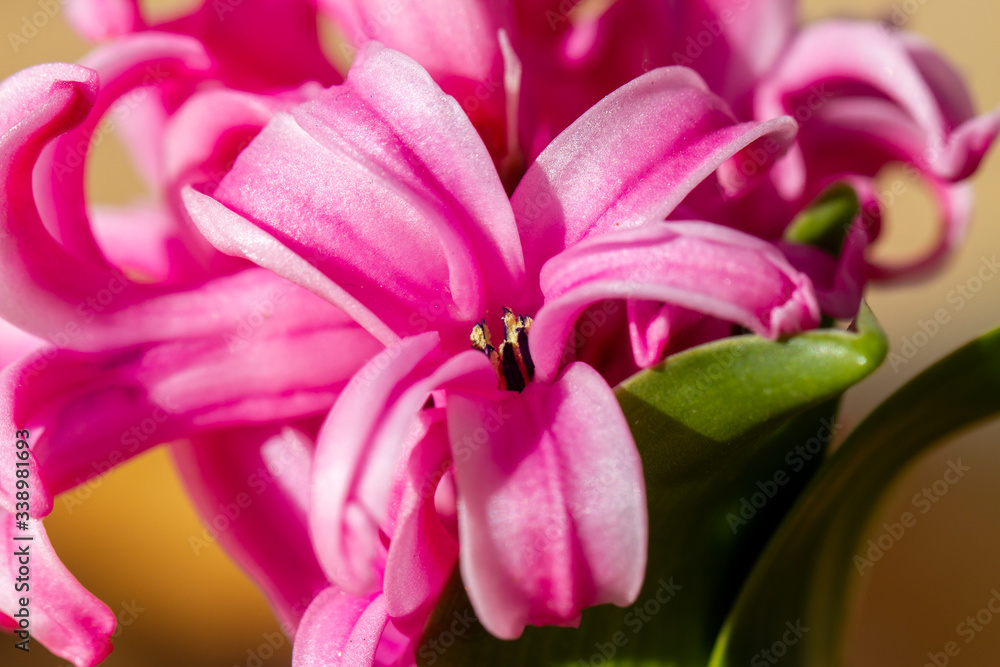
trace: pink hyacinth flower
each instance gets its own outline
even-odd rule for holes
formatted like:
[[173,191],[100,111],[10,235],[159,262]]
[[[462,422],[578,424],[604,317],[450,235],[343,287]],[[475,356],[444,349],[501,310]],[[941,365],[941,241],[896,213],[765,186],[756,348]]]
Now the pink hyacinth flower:
[[[188,187],[184,198],[194,221],[216,248],[267,267],[336,304],[388,346],[352,378],[320,430],[312,473],[309,521],[319,563],[337,589],[318,598],[306,613],[296,646],[296,664],[313,665],[351,644],[351,636],[382,636],[360,664],[389,664],[412,647],[457,558],[466,588],[484,626],[499,637],[516,638],[527,624],[573,625],[585,607],[606,602],[624,605],[635,599],[643,578],[647,535],[642,470],[632,437],[606,379],[587,363],[574,362],[565,342],[576,320],[593,303],[616,299],[670,304],[774,337],[818,325],[819,312],[809,279],[791,267],[776,247],[742,233],[702,222],[661,222],[685,195],[717,170],[723,181],[738,169],[750,145],[769,139],[788,146],[796,127],[790,119],[740,124],[695,74],[682,68],[656,70],[618,90],[587,113],[543,152],[508,199],[487,149],[461,108],[419,65],[396,51],[366,47],[344,84],[288,112],[280,112],[247,147],[211,194]],[[616,472],[605,486],[597,482],[608,469]],[[483,327],[499,332],[488,342]]]

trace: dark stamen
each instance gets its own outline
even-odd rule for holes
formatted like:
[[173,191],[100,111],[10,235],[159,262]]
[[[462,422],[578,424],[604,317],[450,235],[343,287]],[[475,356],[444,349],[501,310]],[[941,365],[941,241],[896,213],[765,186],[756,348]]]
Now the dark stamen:
[[527,332],[523,329],[519,329],[517,336],[517,347],[526,370],[528,381],[533,380],[535,369],[530,353],[527,340]]
[[518,364],[516,352],[513,346],[503,343],[502,348],[501,369],[506,386],[508,390],[520,392],[525,388],[526,384]]
[[521,392],[534,377],[535,367],[528,348],[528,335],[533,320],[527,316],[515,316],[511,309],[504,307],[503,314],[504,340],[495,348],[490,343],[490,335],[484,319],[474,324],[470,337],[472,347],[486,353],[497,373],[499,388],[514,391]]

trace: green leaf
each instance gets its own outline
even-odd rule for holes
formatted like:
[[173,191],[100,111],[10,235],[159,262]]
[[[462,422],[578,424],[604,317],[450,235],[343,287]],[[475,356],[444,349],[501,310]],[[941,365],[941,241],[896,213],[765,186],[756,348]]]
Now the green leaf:
[[[883,403],[856,429],[829,460],[803,494],[758,562],[729,619],[713,654],[712,667],[722,667],[770,664],[760,651],[770,650],[775,642],[782,643],[780,665],[820,667],[842,664],[841,653],[845,611],[865,571],[866,548],[859,543],[875,506],[895,477],[921,454],[944,437],[1000,412],[1000,328],[965,346],[928,369]],[[786,634],[797,622],[809,630]]]
[[814,330],[776,343],[754,336],[739,336],[685,351],[623,383],[616,391],[643,458],[649,506],[651,544],[645,586],[636,605],[626,609],[607,606],[586,610],[579,629],[529,627],[518,641],[507,642],[494,639],[477,624],[466,628],[471,608],[457,576],[436,611],[417,656],[421,665],[566,665],[662,665],[705,666],[717,634],[749,568],[792,501],[819,464],[825,444],[832,435],[835,404],[841,393],[873,371],[886,356],[886,339],[870,311],[864,306],[857,322],[858,331]]
[[786,230],[784,236],[785,240],[795,243],[813,245],[821,248],[837,258],[840,254],[845,236],[859,210],[859,201],[853,188],[846,184],[840,183],[832,186],[826,190],[806,209],[796,217]]

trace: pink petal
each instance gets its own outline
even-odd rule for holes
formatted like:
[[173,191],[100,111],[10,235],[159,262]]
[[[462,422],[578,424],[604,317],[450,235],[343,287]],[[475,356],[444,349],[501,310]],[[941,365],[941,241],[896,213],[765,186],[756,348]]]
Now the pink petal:
[[[912,275],[932,268],[945,258],[950,250],[964,238],[971,216],[971,194],[966,183],[954,184],[938,173],[938,167],[948,160],[956,159],[966,166],[954,166],[962,171],[969,167],[966,160],[971,154],[928,145],[926,132],[892,103],[881,99],[836,99],[829,102],[816,116],[815,122],[822,125],[822,131],[810,131],[807,126],[801,135],[801,153],[810,167],[810,180],[826,183],[832,180],[851,180],[852,175],[859,174],[862,182],[874,178],[886,165],[904,163],[904,175],[915,182],[922,176],[936,201],[940,220],[938,241],[926,255],[884,270],[875,268],[871,276],[883,279],[898,276]],[[966,129],[980,126],[992,116],[984,116],[965,124]]]
[[0,370],[8,365],[44,345],[44,341],[21,330],[0,319]]
[[436,506],[435,499],[439,483],[451,467],[451,453],[443,408],[437,408],[434,415],[426,434],[418,445],[414,447],[404,474],[404,487],[401,491],[398,513],[387,558],[384,587],[388,611],[397,624],[412,619],[419,631],[430,614],[446,584],[457,560],[458,546],[456,538],[443,523]]
[[518,120],[521,143],[529,165],[556,136],[605,96],[653,68],[672,64],[667,36],[672,26],[672,11],[666,4],[655,0],[621,0],[611,3],[567,3],[560,0],[519,0],[511,5],[513,26],[511,37],[518,54],[525,64],[520,89],[521,111]]
[[[231,430],[210,434],[176,445],[173,452],[184,483],[204,522],[207,536],[217,535],[218,541],[264,591],[276,612],[284,632],[293,635],[309,603],[329,585],[313,553],[307,526],[307,493],[312,454],[312,442],[303,432],[287,427],[269,426]],[[196,554],[209,543],[197,534],[190,542]]]
[[429,333],[406,339],[378,354],[352,378],[327,418],[318,439],[311,492],[310,523],[315,548],[327,576],[341,588],[363,595],[379,589],[385,554],[380,532],[388,527],[390,496],[400,483],[411,450],[424,439],[431,425],[417,418],[432,391],[449,386],[476,392],[495,393],[496,375],[484,354],[471,350],[443,361],[437,334]]
[[741,117],[749,117],[748,94],[759,76],[768,71],[790,40],[795,24],[793,0],[694,0],[666,3],[655,0],[618,0],[612,3],[568,3],[557,0],[533,0],[513,3],[515,46],[526,64],[522,89],[521,139],[530,162],[557,135],[605,95],[654,68],[679,64],[696,70],[707,82],[711,90],[733,105]]
[[654,301],[630,300],[627,304],[630,337],[636,365],[640,368],[647,368],[656,364],[666,355],[728,336],[731,332],[731,325],[721,320],[705,316],[692,310],[669,303],[664,304]]
[[232,166],[237,156],[261,130],[278,110],[287,109],[307,99],[308,91],[298,90],[280,95],[259,95],[225,89],[213,89],[193,95],[170,119],[163,134],[163,161],[165,195],[173,215],[186,223],[182,228],[187,232],[188,242],[202,262],[201,273],[223,271],[226,263],[218,260],[220,256],[229,262],[235,261],[217,252],[190,222],[183,201],[183,188],[194,182],[207,192],[213,191]]
[[[694,187],[736,154],[760,139],[764,159],[759,170],[781,155],[794,136],[795,122],[786,117],[764,123],[737,124],[724,102],[711,93],[694,73],[684,68],[667,68],[654,71],[620,88],[596,105],[552,143],[529,169],[510,201],[518,220],[529,276],[551,257],[591,236],[664,218]],[[752,157],[743,154],[741,158],[757,163]]]
[[214,89],[192,95],[171,119],[165,135],[164,160],[167,183],[174,187],[208,180],[213,190],[229,170],[238,155],[279,110],[285,110],[304,100],[304,96],[295,95],[296,102],[277,96],[266,96],[226,89]]
[[[173,35],[151,33],[138,36],[129,36],[89,54],[81,64],[96,71],[102,82],[92,109],[81,125],[57,138],[36,165],[35,196],[43,219],[56,238],[74,254],[83,259],[98,264],[104,263],[104,259],[94,240],[87,215],[84,188],[86,162],[91,145],[103,141],[121,119],[127,117],[135,105],[150,95],[149,87],[191,85],[203,77],[210,64],[203,48],[193,39]],[[108,114],[113,104],[127,95],[127,106],[119,107],[113,115]]]
[[380,319],[342,287],[332,281],[314,266],[324,258],[318,252],[302,257],[273,235],[210,197],[186,186],[181,194],[187,211],[207,239],[219,250],[233,256],[244,257],[305,288],[343,309],[350,317],[382,343],[390,345],[399,343],[399,337]]
[[[112,650],[110,638],[115,628],[116,619],[110,609],[85,589],[59,560],[40,521],[30,521],[28,531],[17,529],[14,514],[0,513],[0,541],[5,546],[0,552],[0,616],[14,617],[22,607],[20,600],[23,596],[31,599],[28,608],[31,638],[39,641],[51,652],[79,667],[91,667],[101,662]],[[21,563],[15,552],[26,547],[28,551],[30,592],[15,591]],[[16,538],[32,536],[30,541]],[[12,644],[16,640],[7,638]]]
[[[0,379],[0,430],[13,438],[13,428],[29,428],[34,436],[32,473],[36,484],[31,511],[42,517],[51,509],[52,495],[67,490],[156,444],[183,437],[197,430],[317,415],[327,411],[351,375],[381,346],[342,314],[301,288],[290,284],[272,283],[272,289],[243,311],[240,325],[217,328],[210,336],[138,346],[117,351],[91,354],[48,348],[6,369]],[[13,508],[13,476],[0,478],[0,504]],[[13,470],[13,453],[0,447],[0,468]]]
[[[920,164],[942,179],[956,181],[971,175],[1000,129],[1000,112],[976,119],[967,92],[962,89],[958,75],[920,40],[887,31],[875,24],[849,21],[826,21],[804,29],[793,42],[775,70],[762,81],[756,97],[755,114],[759,119],[787,112],[805,119],[821,112],[833,101],[877,99],[890,101],[896,112],[895,117],[906,127],[916,127],[906,142],[896,148],[910,154],[910,161]],[[821,119],[804,123],[803,134],[826,131]],[[861,123],[857,129],[862,132],[869,127]],[[896,143],[899,139],[888,138],[889,143]],[[857,157],[866,158],[864,151]]]
[[216,63],[219,77],[230,87],[271,92],[278,88],[294,87],[308,81],[317,81],[326,86],[339,82],[341,78],[324,54],[320,44],[316,9],[314,0],[242,0],[237,4],[231,1],[206,1],[195,12],[154,27],[160,30],[194,36],[205,45]]
[[309,607],[302,621],[294,645],[292,667],[372,667],[377,664],[375,660],[383,634],[389,621],[384,597],[379,594],[362,597],[355,597],[331,587],[319,594]]
[[[91,336],[81,336],[70,340],[66,347],[103,349],[164,340],[235,335],[246,327],[250,317],[275,298],[275,293],[289,297],[288,314],[295,316],[287,320],[287,327],[293,328],[304,323],[319,324],[329,321],[341,322],[352,319],[269,271],[254,267],[213,279],[189,290],[157,290],[145,285],[128,285],[124,294],[111,296],[111,306],[104,306],[106,294],[100,293],[89,297],[85,307],[75,309],[83,326],[92,320],[99,329]],[[125,306],[115,310],[119,297]],[[303,310],[297,310],[299,303],[308,306]]]
[[744,98],[762,75],[772,67],[792,39],[796,24],[796,4],[794,0],[696,0],[674,5],[672,64],[679,64],[691,67],[704,77],[711,89],[735,106],[743,107]]
[[[192,12],[171,21],[150,25],[144,20],[137,0],[68,0],[67,15],[76,29],[88,39],[102,40],[149,28],[194,37],[206,46],[216,64],[218,76],[231,86],[255,90],[267,90],[298,85],[311,79],[329,85],[339,80],[338,74],[326,58],[320,45],[315,4],[308,0],[253,0],[227,1],[205,0]],[[280,44],[282,48],[261,48],[267,44]]]
[[124,35],[141,28],[143,23],[138,0],[66,0],[65,10],[67,18],[76,30],[87,39],[94,41],[100,41]]
[[965,182],[955,185],[950,185],[931,181],[931,191],[937,203],[937,210],[942,222],[938,237],[935,243],[927,253],[911,260],[891,264],[871,263],[869,270],[870,276],[876,280],[891,280],[917,277],[939,267],[954,249],[965,239],[973,212],[973,189],[971,183]]
[[406,335],[426,330],[431,321],[448,345],[465,347],[469,324],[483,315],[485,302],[492,303],[509,294],[518,294],[523,282],[523,264],[510,206],[488,153],[459,107],[411,59],[390,50],[370,47],[345,84],[287,114],[279,114],[241,154],[214,194],[215,200],[261,229],[253,249],[242,231],[246,224],[189,196],[187,203],[194,220],[216,246],[232,254],[242,254],[270,268],[286,263],[287,250],[311,260],[322,273],[345,291],[349,299],[335,298],[334,302],[352,314],[360,303],[397,334]]
[[5,158],[0,164],[0,232],[6,239],[0,247],[0,274],[5,288],[0,294],[0,316],[23,329],[42,335],[62,328],[66,323],[75,321],[73,306],[105,286],[112,277],[109,271],[83,264],[72,256],[49,235],[42,223],[32,197],[32,170],[45,143],[85,120],[97,93],[97,75],[91,70],[72,65],[52,64],[29,68],[5,80],[0,86],[0,152]]
[[332,17],[347,38],[342,47],[351,57],[373,39],[416,60],[444,90],[462,105],[493,155],[502,155],[506,147],[504,67],[497,35],[503,21],[501,6],[489,0],[426,0],[406,5],[374,3],[357,0],[320,0],[320,8]]
[[536,366],[536,377],[544,381],[554,378],[562,358],[564,342],[575,321],[588,305],[609,298],[644,299],[670,303],[731,322],[736,322],[757,333],[773,338],[818,326],[820,313],[809,278],[794,269],[775,246],[738,231],[706,223],[670,223],[650,223],[642,227],[598,236],[559,255],[544,266],[540,280],[546,303],[536,316],[531,332],[531,353]]
[[[0,150],[6,157],[0,166],[0,232],[9,240],[0,246],[0,273],[5,289],[0,292],[0,317],[33,334],[74,349],[102,349],[179,335],[193,336],[240,323],[260,296],[254,292],[255,272],[220,278],[192,292],[175,293],[156,287],[134,284],[105,263],[80,259],[69,252],[50,235],[39,215],[32,192],[32,172],[42,147],[86,118],[96,95],[96,73],[85,68],[59,64],[38,66],[20,72],[0,85]],[[246,294],[232,291],[235,286],[248,290]]]
[[[108,261],[137,282],[178,285],[190,284],[197,277],[204,280],[206,268],[219,266],[222,262],[209,262],[207,266],[193,261],[189,235],[183,234],[177,220],[168,207],[157,201],[117,207],[94,206],[89,211],[90,225],[97,242]],[[222,255],[209,246],[210,251],[226,262],[236,262],[231,258]],[[212,273],[227,273],[221,269]]]
[[612,391],[598,373],[584,364],[572,364],[552,386],[534,381],[521,393],[498,402],[449,397],[448,418],[459,498],[460,564],[464,582],[475,611],[486,629],[503,640],[519,637],[525,625],[575,625],[583,608],[606,602],[624,606],[636,600],[644,577],[647,542],[646,506],[641,463],[630,432]]

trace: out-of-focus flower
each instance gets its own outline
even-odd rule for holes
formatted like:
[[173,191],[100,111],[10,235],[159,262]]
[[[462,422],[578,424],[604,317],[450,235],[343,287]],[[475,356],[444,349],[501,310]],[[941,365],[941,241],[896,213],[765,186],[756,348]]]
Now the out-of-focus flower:
[[82,35],[93,41],[101,41],[139,32],[152,31],[189,36],[203,44],[216,67],[216,75],[229,87],[266,92],[296,87],[309,80],[329,85],[340,81],[340,76],[325,56],[320,44],[315,3],[309,0],[224,0],[204,2],[194,11],[169,21],[150,23],[145,17],[138,0],[67,0],[67,17]]
[[[26,70],[0,84],[0,176],[4,185],[0,202],[0,252],[4,289],[0,296],[0,316],[33,335],[3,336],[5,368],[0,376],[0,430],[8,444],[22,428],[30,431],[31,519],[40,519],[51,511],[54,496],[161,442],[252,424],[280,423],[326,413],[349,376],[382,346],[344,314],[303,289],[261,269],[243,264],[224,272],[206,272],[193,284],[138,284],[111,265],[93,237],[83,201],[83,176],[56,186],[61,158],[70,147],[62,140],[86,138],[96,123],[93,112],[103,112],[96,71],[75,65],[45,65]],[[46,582],[33,597],[33,634],[55,652],[79,665],[97,664],[107,653],[114,622],[109,610],[79,586],[51,552],[39,520],[31,523],[39,540],[39,576]],[[18,508],[15,484],[18,449],[6,446],[0,450],[0,503],[5,511],[4,530],[11,530]],[[146,239],[132,245],[128,237],[105,237],[109,254],[152,266],[160,249]],[[0,572],[4,590],[0,611],[9,616],[17,608],[10,596],[18,567],[9,560]],[[325,355],[328,349],[350,349],[351,355]]]
[[[504,62],[502,44],[487,28],[504,27],[520,63],[516,124],[517,137],[528,164],[567,126],[611,91],[655,67],[681,65],[693,68],[742,120],[764,121],[785,114],[795,116],[802,128],[790,152],[769,169],[779,145],[760,146],[757,160],[745,163],[742,177],[724,185],[707,181],[673,212],[678,219],[695,218],[725,224],[777,242],[797,214],[834,183],[845,182],[858,191],[862,212],[848,230],[839,258],[817,248],[786,247],[790,260],[810,274],[818,288],[825,313],[838,317],[854,316],[866,281],[911,275],[933,268],[963,236],[970,214],[970,191],[964,180],[973,173],[1000,129],[1000,111],[978,117],[960,76],[923,40],[872,22],[838,20],[797,27],[795,0],[701,0],[669,3],[658,0],[596,0],[572,3],[555,0],[520,0],[507,4],[476,0],[454,3],[431,3],[427,11],[402,13],[380,23],[377,3],[326,0],[324,7],[350,24],[353,43],[375,38],[424,62],[447,92],[451,81],[478,77],[496,118],[506,94],[499,86]],[[897,266],[880,267],[866,259],[866,248],[879,236],[882,199],[873,179],[889,164],[906,164],[908,178],[925,180],[939,205],[942,232],[929,254]],[[466,37],[461,48],[427,50],[439,40],[422,41],[418,27],[433,20],[438,31],[445,25]],[[474,120],[483,113],[475,96],[459,98]]]
[[[319,561],[337,589],[316,599],[303,622],[296,660],[311,665],[312,656],[344,649],[352,632],[389,629],[389,644],[418,635],[457,557],[471,600],[484,626],[499,637],[516,638],[526,624],[574,624],[583,608],[603,602],[628,604],[638,592],[644,571],[646,530],[641,467],[632,437],[606,380],[588,364],[572,362],[564,344],[578,317],[593,303],[616,299],[661,304],[742,326],[772,338],[818,325],[819,311],[808,279],[790,266],[775,246],[733,230],[700,222],[666,223],[661,221],[703,178],[721,168],[724,177],[737,171],[754,141],[790,142],[796,126],[790,118],[741,125],[692,72],[679,68],[657,70],[621,88],[587,113],[541,153],[509,200],[486,148],[461,109],[414,61],[392,50],[369,46],[357,59],[345,84],[272,119],[210,194],[188,187],[184,196],[191,216],[209,240],[224,252],[250,259],[328,298],[387,345],[347,386],[320,431],[312,475],[310,523]],[[670,340],[670,326],[654,329],[643,329],[647,365]],[[598,494],[592,484],[608,466],[619,472]]]

